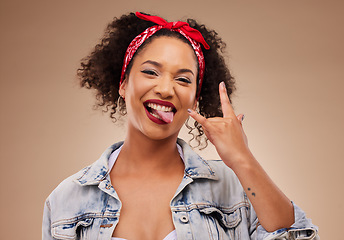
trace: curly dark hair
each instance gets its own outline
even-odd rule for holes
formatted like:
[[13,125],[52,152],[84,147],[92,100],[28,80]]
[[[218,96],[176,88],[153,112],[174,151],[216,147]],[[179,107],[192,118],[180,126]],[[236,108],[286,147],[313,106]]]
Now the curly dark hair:
[[[116,121],[116,113],[119,112],[121,116],[126,114],[125,101],[119,96],[119,85],[124,56],[128,46],[133,39],[149,27],[155,25],[155,23],[138,18],[134,13],[129,13],[113,20],[106,28],[105,34],[100,43],[96,45],[90,55],[82,59],[81,66],[77,71],[77,75],[80,79],[81,87],[96,90],[97,107],[101,107],[106,113],[111,108],[110,117]],[[222,116],[221,106],[218,91],[218,86],[221,81],[225,82],[229,98],[235,89],[234,80],[225,62],[223,56],[226,45],[214,30],[210,30],[192,19],[187,19],[187,23],[193,28],[199,30],[210,47],[208,51],[202,46],[205,61],[205,69],[202,87],[198,101],[198,112],[205,117],[217,117]],[[198,141],[196,147],[207,147],[207,140],[199,122],[194,122],[191,127],[187,120],[186,125],[193,137],[190,141],[194,140]],[[189,44],[191,43],[178,32],[162,29],[157,32],[143,43],[137,51],[134,56],[138,54],[145,46],[155,38],[161,36],[166,36],[175,37]],[[129,64],[125,74],[130,74],[131,64]],[[199,132],[197,134],[193,133],[195,129]]]

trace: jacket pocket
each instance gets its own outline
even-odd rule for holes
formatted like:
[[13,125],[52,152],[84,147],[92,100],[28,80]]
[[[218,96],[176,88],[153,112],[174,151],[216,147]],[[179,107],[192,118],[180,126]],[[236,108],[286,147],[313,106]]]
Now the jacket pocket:
[[93,222],[93,218],[85,218],[87,219],[71,220],[61,221],[57,224],[53,224],[52,229],[52,236],[57,239],[64,239],[62,240],[69,239],[87,239],[87,232]]
[[206,208],[200,209],[200,212],[204,214],[208,224],[208,230],[213,239],[240,239],[240,232],[238,228],[241,221],[242,220],[241,215],[240,208],[230,212],[227,212],[215,207],[208,207]]

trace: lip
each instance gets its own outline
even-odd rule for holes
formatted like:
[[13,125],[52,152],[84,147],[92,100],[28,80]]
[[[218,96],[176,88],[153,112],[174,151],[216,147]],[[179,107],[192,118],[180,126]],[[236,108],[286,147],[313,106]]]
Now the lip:
[[176,108],[173,103],[170,102],[157,99],[151,99],[147,100],[143,103],[145,107],[148,103],[153,103],[158,104],[164,106],[171,107],[173,110],[173,112],[176,112]]
[[165,101],[156,99],[150,99],[148,100],[147,100],[143,103],[147,117],[153,122],[161,125],[168,124],[160,119],[155,117],[148,111],[146,107],[148,103],[153,103],[164,106],[169,107],[171,107],[174,113],[174,115],[177,111],[174,105],[170,102]]

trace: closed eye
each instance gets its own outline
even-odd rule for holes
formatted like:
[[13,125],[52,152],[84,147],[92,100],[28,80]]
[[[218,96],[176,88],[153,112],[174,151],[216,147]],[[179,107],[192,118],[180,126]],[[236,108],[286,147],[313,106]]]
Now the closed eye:
[[153,70],[142,70],[141,72],[145,74],[150,75],[157,76],[158,74]]
[[190,84],[191,82],[188,78],[182,77],[180,77],[175,80],[179,81]]

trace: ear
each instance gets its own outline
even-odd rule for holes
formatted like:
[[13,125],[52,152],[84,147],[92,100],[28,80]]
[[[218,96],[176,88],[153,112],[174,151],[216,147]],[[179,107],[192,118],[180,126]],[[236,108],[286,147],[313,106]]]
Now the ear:
[[126,77],[122,82],[119,88],[119,93],[124,99],[125,97],[125,92],[127,84],[127,82]]

